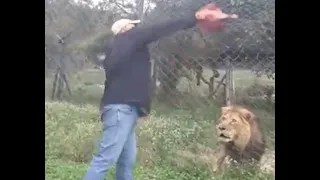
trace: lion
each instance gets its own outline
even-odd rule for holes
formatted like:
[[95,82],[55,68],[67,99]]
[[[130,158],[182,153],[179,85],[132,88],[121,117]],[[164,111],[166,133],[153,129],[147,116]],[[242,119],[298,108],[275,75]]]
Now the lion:
[[265,152],[266,148],[266,143],[264,135],[262,132],[258,119],[252,112],[242,107],[238,106],[227,106],[221,108],[221,115],[216,125],[219,147],[217,153],[216,162],[214,163],[213,172],[215,173],[220,170],[225,159],[228,156],[233,160],[241,164],[245,162],[260,162],[262,156]]

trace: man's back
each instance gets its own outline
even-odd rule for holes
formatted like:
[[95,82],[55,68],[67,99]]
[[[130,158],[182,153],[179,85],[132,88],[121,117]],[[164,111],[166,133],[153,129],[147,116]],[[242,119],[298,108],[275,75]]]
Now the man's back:
[[147,27],[137,27],[116,36],[110,53],[104,64],[107,80],[101,105],[104,106],[108,104],[126,104],[138,106],[140,116],[144,116],[150,113],[150,90],[151,68],[150,55],[148,49],[148,44],[159,39],[159,38],[172,33],[178,30],[193,27],[197,21],[194,16],[184,18],[170,21]]
[[137,149],[134,128],[140,115],[141,116],[148,115],[150,108],[149,88],[150,80],[150,65],[149,54],[147,46],[150,43],[179,30],[190,28],[194,26],[198,19],[202,20],[209,16],[214,19],[218,13],[208,8],[184,18],[172,20],[147,27],[134,27],[139,21],[124,19],[119,20],[112,25],[111,30],[116,37],[112,48],[104,64],[108,83],[106,85],[101,105],[103,105],[101,119],[103,123],[103,133],[96,152],[84,177],[85,180],[103,180],[106,174],[112,165],[116,164],[115,179],[120,180],[133,180],[132,170],[136,160]]
[[104,92],[104,95],[102,100],[103,106],[107,104],[128,104],[135,105],[141,109],[140,115],[143,116],[142,112],[148,113],[150,108],[149,90],[150,76],[151,78],[150,67],[151,69],[150,57],[147,45],[139,46],[140,47],[135,46],[135,43],[130,32],[126,32],[118,35],[115,39],[112,49],[109,55],[104,64],[105,69],[107,78],[108,78]]

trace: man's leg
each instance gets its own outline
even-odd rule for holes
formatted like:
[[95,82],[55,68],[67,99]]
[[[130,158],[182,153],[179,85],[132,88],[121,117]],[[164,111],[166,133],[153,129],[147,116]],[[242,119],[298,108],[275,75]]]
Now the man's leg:
[[134,165],[135,164],[137,151],[136,146],[136,139],[134,130],[132,130],[132,131],[128,138],[126,143],[125,144],[121,154],[118,160],[116,167],[116,180],[133,180],[133,176],[132,173]]
[[115,104],[117,105],[109,105],[104,108],[102,116],[103,124],[103,133],[98,146],[97,151],[93,157],[88,170],[85,175],[84,180],[103,180],[106,174],[110,167],[116,163],[130,134],[131,134],[138,118],[137,112],[135,107],[127,105]]

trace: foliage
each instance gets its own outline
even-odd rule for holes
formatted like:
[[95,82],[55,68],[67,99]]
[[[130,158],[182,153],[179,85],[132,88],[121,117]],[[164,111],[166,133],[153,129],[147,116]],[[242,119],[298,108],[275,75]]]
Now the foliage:
[[[263,53],[274,57],[274,44],[275,40],[274,27],[275,15],[274,4],[274,0],[260,0],[256,1],[248,0],[234,0],[226,1],[218,0],[214,2],[225,11],[239,14],[241,19],[227,23],[228,30],[223,33],[208,34],[200,32],[197,28],[187,31],[182,31],[164,39],[154,44],[151,51],[154,56],[160,56],[164,59],[174,53],[183,57],[187,56],[199,59],[205,59],[210,58],[216,61],[220,54],[224,52],[226,48],[235,50],[245,55],[242,59],[249,58],[251,64],[256,62],[256,54]],[[76,3],[71,0],[55,1],[46,0],[46,34],[46,44],[48,56],[58,58],[63,52],[58,43],[57,35],[62,37],[72,31],[72,34],[68,40],[65,56],[71,56],[63,61],[72,60],[76,62],[87,57],[92,61],[97,62],[97,54],[104,52],[106,41],[111,41],[112,37],[109,30],[112,23],[120,17],[137,17],[137,3],[110,1],[103,0],[99,4],[95,4],[91,1],[83,1],[81,0]],[[143,23],[148,25],[166,20],[173,17],[177,17],[195,12],[196,10],[209,1],[205,0],[198,1],[186,0],[154,0],[150,1],[145,1],[145,14]],[[74,52],[80,51],[85,53],[84,57],[79,58],[74,56]],[[269,62],[275,61],[269,58],[261,60]],[[154,3],[156,8],[151,8],[150,3]],[[259,68],[270,68],[267,62],[266,67]],[[242,63],[242,67],[248,65]],[[267,72],[259,70],[259,72],[269,73]]]
[[[204,154],[203,148],[214,149],[216,145],[216,140],[213,135],[214,131],[212,124],[218,115],[219,108],[215,106],[211,106],[206,108],[201,108],[191,111],[184,109],[173,109],[155,102],[154,107],[156,110],[152,112],[150,119],[138,123],[136,130],[139,150],[137,164],[134,173],[136,179],[149,179],[158,180],[167,179],[182,180],[205,179],[209,180],[214,179],[222,180],[229,179],[245,179],[252,180],[256,179],[261,180],[273,179],[273,176],[265,173],[253,167],[246,169],[231,169],[220,175],[212,176],[210,168],[206,162],[202,162],[203,156],[208,158],[212,154]],[[99,114],[96,106],[90,105],[77,105],[66,102],[45,102],[45,129],[46,175],[46,179],[62,179],[67,180],[78,179],[82,177],[92,156],[98,139],[101,132],[101,124],[99,120]],[[113,168],[108,176],[110,180],[114,174],[114,169]],[[186,152],[193,155],[183,156],[182,152]],[[196,161],[192,160],[194,157]]]
[[81,107],[66,103],[45,103],[45,133],[46,141],[45,145],[46,151],[46,156],[51,157],[55,157],[69,160],[77,162],[82,162],[87,161],[91,158],[91,154],[95,147],[95,140],[99,134],[100,125],[98,119],[98,112],[96,108],[92,106],[85,106]]

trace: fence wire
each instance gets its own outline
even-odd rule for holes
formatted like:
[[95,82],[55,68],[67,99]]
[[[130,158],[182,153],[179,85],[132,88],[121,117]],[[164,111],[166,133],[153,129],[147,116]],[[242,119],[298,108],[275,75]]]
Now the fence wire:
[[[203,33],[197,27],[187,30],[178,32],[162,39],[150,45],[152,68],[152,87],[153,97],[160,103],[177,107],[190,109],[204,107],[213,104],[221,106],[228,104],[236,104],[245,106],[263,113],[261,118],[273,123],[274,119],[275,89],[275,0],[216,0],[215,3],[225,12],[238,14],[240,18],[226,23],[227,31],[220,33]],[[102,91],[104,79],[95,74],[103,73],[101,66],[102,62],[106,56],[105,47],[112,44],[112,34],[110,30],[112,23],[120,18],[140,18],[143,24],[151,24],[182,16],[193,12],[210,1],[204,0],[110,0],[45,0],[45,61],[46,77],[51,80],[46,83],[54,88],[47,92],[53,99],[71,96],[76,92],[84,93],[83,87],[78,82],[83,82],[88,86],[96,83],[98,87],[97,91]],[[84,72],[92,72],[88,77],[80,76]],[[274,128],[269,131],[274,133]]]

